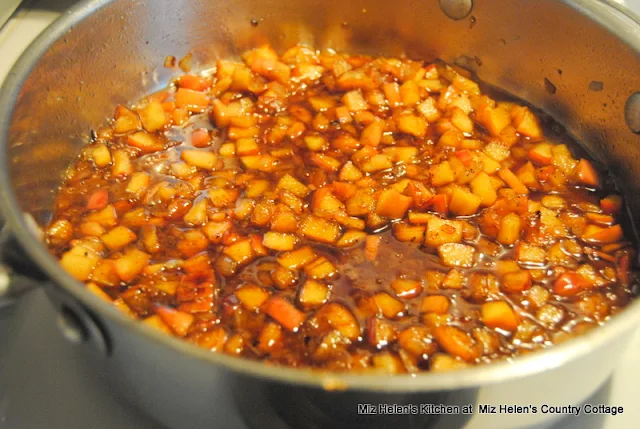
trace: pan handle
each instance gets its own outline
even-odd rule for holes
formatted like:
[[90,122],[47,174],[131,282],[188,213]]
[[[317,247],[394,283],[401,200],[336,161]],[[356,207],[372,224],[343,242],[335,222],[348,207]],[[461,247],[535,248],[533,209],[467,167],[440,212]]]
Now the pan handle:
[[0,310],[5,307],[12,305],[23,295],[33,290],[41,285],[47,278],[45,274],[28,258],[9,230],[8,226],[5,224],[0,232]]

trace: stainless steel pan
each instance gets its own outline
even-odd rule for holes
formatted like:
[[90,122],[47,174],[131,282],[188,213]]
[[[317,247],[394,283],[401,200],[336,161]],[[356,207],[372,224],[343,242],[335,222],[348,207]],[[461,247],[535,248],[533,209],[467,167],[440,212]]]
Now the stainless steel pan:
[[[438,404],[476,404],[478,389],[506,393],[505,399],[524,403],[571,404],[581,402],[609,376],[631,333],[640,320],[640,301],[635,302],[605,326],[561,345],[511,361],[448,373],[395,376],[324,374],[286,368],[277,368],[205,351],[156,332],[128,318],[90,294],[61,269],[42,244],[29,218],[44,226],[63,171],[90,137],[90,130],[106,121],[116,103],[126,103],[164,85],[171,76],[162,66],[165,55],[181,56],[191,51],[201,66],[211,65],[217,58],[232,56],[265,40],[282,49],[298,42],[356,52],[408,56],[426,59],[438,58],[471,67],[481,78],[542,108],[562,122],[597,157],[607,164],[622,186],[632,212],[640,210],[640,134],[640,76],[640,21],[610,2],[589,0],[440,0],[358,0],[294,1],[216,0],[85,0],[59,19],[36,40],[12,70],[0,94],[0,207],[13,237],[32,263],[14,266],[41,281],[60,312],[61,327],[67,337],[103,355],[118,393],[172,428],[224,428],[210,409],[213,393],[222,381],[233,386],[243,414],[254,427],[378,428],[382,427],[462,427],[471,415],[358,416],[357,403]],[[523,416],[502,417],[492,427],[517,427]],[[549,420],[550,415],[537,414],[526,422]],[[17,253],[7,255],[22,261]]]

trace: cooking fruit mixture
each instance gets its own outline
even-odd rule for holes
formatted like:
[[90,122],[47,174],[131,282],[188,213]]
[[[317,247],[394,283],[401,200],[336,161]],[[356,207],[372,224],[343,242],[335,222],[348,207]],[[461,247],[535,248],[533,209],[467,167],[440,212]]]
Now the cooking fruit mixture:
[[97,131],[67,175],[57,197],[52,221],[47,231],[48,244],[64,268],[91,291],[146,324],[211,350],[287,366],[394,373],[446,370],[508,358],[553,345],[600,324],[629,303],[632,251],[621,226],[623,202],[589,161],[544,131],[540,120],[529,107],[489,98],[465,72],[446,65],[399,59],[344,55],[297,46],[279,56],[267,46],[244,53],[242,62],[220,60],[213,72],[180,75],[169,88],[146,98],[133,107],[118,106],[111,124]]

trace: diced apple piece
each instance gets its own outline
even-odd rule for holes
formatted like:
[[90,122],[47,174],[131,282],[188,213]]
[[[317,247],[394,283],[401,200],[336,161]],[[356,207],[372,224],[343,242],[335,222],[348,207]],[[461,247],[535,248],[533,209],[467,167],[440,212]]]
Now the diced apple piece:
[[473,132],[474,126],[473,122],[465,112],[459,108],[455,107],[452,111],[450,120],[453,126],[454,126],[459,130],[464,133],[469,133]]
[[376,207],[376,212],[378,215],[393,219],[403,218],[405,215],[412,201],[413,198],[403,195],[394,189],[387,189],[380,194]]
[[429,201],[429,205],[432,210],[444,216],[447,216],[449,211],[448,206],[449,197],[445,194],[439,194],[433,196]]
[[210,241],[217,244],[222,242],[223,239],[226,232],[232,229],[232,223],[228,221],[221,222],[208,222],[202,229],[202,230]]
[[389,322],[383,319],[376,317],[369,318],[368,329],[368,341],[370,345],[380,350],[391,344],[396,338],[396,332],[394,326]]
[[424,277],[426,282],[427,289],[433,290],[437,290],[441,288],[445,275],[443,272],[434,270],[427,270]]
[[290,209],[284,205],[277,206],[276,212],[273,216],[271,223],[271,229],[276,232],[284,233],[291,232],[296,232],[298,228],[297,222],[297,218],[291,209]]
[[338,171],[341,165],[340,161],[330,156],[318,153],[312,153],[310,156],[310,161],[317,166],[323,170],[327,172],[334,172]]
[[459,357],[468,362],[472,362],[481,356],[481,350],[469,335],[456,327],[443,325],[436,327],[433,331],[434,338],[445,351],[451,355]]
[[192,206],[183,218],[184,222],[190,225],[194,226],[199,225],[204,225],[207,221],[208,199],[201,199],[194,204]]
[[325,303],[329,296],[329,288],[326,284],[313,280],[307,280],[300,290],[299,299],[301,305],[306,308],[312,308],[317,307]]
[[426,136],[427,124],[424,118],[419,116],[413,115],[406,115],[398,118],[396,122],[399,131],[413,136],[419,138]]
[[405,223],[397,223],[393,225],[393,231],[394,235],[399,241],[408,242],[422,243],[424,239],[424,235],[426,229],[424,225],[420,225],[412,226]]
[[466,362],[458,358],[443,353],[439,353],[434,355],[430,360],[430,370],[434,372],[441,372],[461,369],[466,368],[469,366]]
[[170,327],[175,334],[182,337],[186,335],[195,318],[192,314],[177,310],[169,307],[160,306],[156,308],[156,313],[165,324]]
[[126,191],[133,194],[139,195],[143,192],[148,188],[150,182],[150,178],[148,173],[144,172],[135,172],[132,176],[126,188]]
[[334,181],[331,187],[333,194],[335,194],[342,202],[352,197],[358,190],[358,186],[346,182]]
[[383,92],[388,102],[389,106],[396,107],[400,105],[402,101],[398,84],[394,82],[388,83],[382,85]]
[[424,297],[420,305],[420,313],[427,313],[446,314],[450,306],[449,300],[446,296],[442,295],[433,295]]
[[309,97],[308,101],[313,109],[317,112],[325,111],[335,106],[336,101],[333,97],[327,96],[319,96],[315,97]]
[[484,151],[485,154],[492,159],[498,162],[501,162],[508,158],[510,154],[509,148],[501,142],[497,141],[491,141],[485,146]]
[[374,210],[375,205],[375,201],[371,188],[364,188],[358,190],[346,203],[347,213],[351,216],[366,216]]
[[341,304],[333,302],[323,305],[316,314],[319,320],[326,322],[332,328],[340,332],[341,335],[351,341],[357,340],[361,333],[357,320],[349,310]]
[[153,315],[142,320],[144,324],[160,331],[168,335],[173,335],[173,333],[166,323],[163,322],[159,315]]
[[96,166],[101,168],[108,166],[111,162],[111,155],[106,145],[102,144],[99,144],[92,150],[91,155],[93,160]]
[[495,173],[499,171],[501,167],[501,164],[490,157],[484,154],[481,155],[482,160],[483,170],[486,173],[490,175]]
[[123,226],[119,226],[114,228],[105,234],[101,238],[102,242],[112,251],[118,250],[124,248],[124,247],[137,239],[137,237],[135,233],[129,229]]
[[455,176],[450,164],[447,160],[440,163],[431,167],[430,170],[431,178],[431,182],[432,186],[437,187],[443,186],[449,184],[455,180]]
[[109,202],[109,193],[107,189],[98,189],[91,194],[87,202],[86,207],[89,210],[100,210],[107,206]]
[[292,303],[281,297],[272,297],[263,305],[264,312],[275,320],[289,331],[296,332],[301,324],[305,321],[306,315],[297,309]]
[[512,189],[517,193],[523,195],[527,195],[529,192],[528,188],[511,172],[508,168],[502,168],[498,173],[501,179]]
[[280,251],[289,251],[294,249],[296,244],[298,240],[296,235],[269,231],[271,232],[264,233],[264,237],[262,243],[264,246],[270,249]]
[[312,248],[308,246],[304,246],[296,250],[280,255],[277,260],[279,264],[289,269],[294,270],[298,269],[304,266],[316,258],[316,255]]
[[365,255],[365,259],[369,261],[374,261],[376,260],[381,239],[381,236],[377,235],[368,235],[365,239],[365,247],[364,251]]
[[261,226],[265,226],[269,224],[274,214],[275,209],[275,205],[269,201],[265,201],[257,204],[254,208],[251,218],[251,222],[256,225]]
[[211,170],[215,169],[217,162],[217,155],[214,153],[209,151],[193,150],[183,150],[181,154],[181,159],[185,161],[188,164],[195,167],[207,170]]
[[120,279],[115,270],[114,261],[110,260],[101,260],[97,265],[91,274],[91,280],[97,283],[103,287],[114,287],[120,285]]
[[171,113],[171,118],[173,122],[173,125],[178,125],[178,126],[182,125],[188,121],[190,116],[189,110],[188,109],[183,107],[184,108],[178,108],[174,110]]
[[114,127],[114,131],[118,134],[122,134],[134,131],[139,130],[141,126],[140,120],[137,114],[129,109],[123,106],[119,105],[116,109]]
[[493,108],[487,106],[487,107],[477,113],[478,120],[485,129],[493,136],[499,136],[506,127],[511,124],[511,117],[508,111],[504,107],[500,106]]
[[155,100],[152,100],[145,106],[142,109],[138,110],[138,114],[145,130],[149,132],[154,132],[164,127],[165,123],[165,112],[163,108],[161,103]]
[[210,88],[211,84],[210,80],[202,76],[195,75],[191,74],[183,75],[178,79],[178,86],[185,88],[190,89],[197,91],[204,91]]
[[247,310],[254,311],[260,308],[270,297],[270,293],[265,289],[261,287],[254,285],[250,284],[242,286],[235,290],[234,294]]
[[336,244],[337,247],[348,247],[353,246],[365,240],[367,236],[366,232],[354,230],[348,230],[341,237]]
[[537,118],[528,107],[520,106],[515,106],[511,112],[512,122],[517,132],[534,140],[539,140],[542,136],[542,130]]
[[345,206],[339,199],[334,196],[329,187],[323,187],[316,190],[313,194],[312,205],[313,212],[320,217],[329,218],[333,218],[337,214],[344,214]]
[[234,143],[225,143],[220,146],[218,153],[219,152],[220,156],[227,157],[231,157],[235,156],[236,152],[235,145]]
[[540,247],[524,242],[520,242],[516,248],[516,258],[520,263],[531,264],[543,264],[546,259],[546,253],[544,249]]
[[459,150],[455,152],[454,153],[455,157],[466,167],[470,167],[473,164],[474,160],[473,156],[469,150],[465,149],[461,150]]
[[281,326],[270,321],[263,326],[258,336],[257,343],[257,348],[264,353],[277,353],[283,346],[284,337]]
[[405,311],[405,305],[400,301],[389,294],[384,292],[380,292],[373,296],[373,300],[378,309],[386,318],[391,319],[396,319],[403,316]]
[[588,225],[584,231],[582,237],[583,240],[591,243],[606,244],[614,243],[620,241],[624,238],[623,230],[619,224],[618,224],[605,228],[595,225]]
[[460,216],[468,216],[476,213],[481,203],[481,197],[460,188],[454,188],[451,194],[449,205],[449,210],[454,214]]
[[501,219],[501,224],[497,239],[501,244],[507,245],[511,245],[515,243],[520,237],[522,226],[522,220],[517,214],[513,213],[509,213]]
[[298,279],[297,272],[288,269],[282,266],[278,265],[271,273],[271,277],[275,286],[279,289],[288,289],[292,287],[297,283]]
[[360,141],[363,145],[376,146],[380,143],[382,137],[383,129],[383,125],[381,121],[373,121],[368,125],[364,128],[361,134]]
[[144,131],[140,131],[127,136],[127,144],[130,146],[135,147],[139,149],[144,153],[151,153],[163,150],[164,149],[164,145],[157,136],[148,133]]
[[411,224],[418,225],[426,225],[428,222],[433,216],[432,214],[426,213],[420,213],[411,211],[408,215],[408,219]]
[[131,174],[133,171],[133,167],[130,159],[126,151],[120,150],[115,150],[113,153],[113,157],[112,176],[125,176]]
[[350,112],[355,112],[368,109],[368,104],[362,95],[362,92],[359,90],[355,90],[347,92],[343,97],[342,101]]
[[234,205],[239,196],[239,191],[236,189],[232,189],[217,187],[213,187],[207,191],[207,196],[209,201],[212,206],[216,208],[223,208],[228,207]]
[[276,188],[280,189],[284,189],[290,192],[299,198],[303,198],[307,196],[311,191],[307,186],[299,181],[289,174],[285,174],[285,175],[281,177]]
[[434,341],[429,328],[417,325],[415,326],[410,326],[398,334],[398,344],[401,349],[413,356],[422,358],[432,354],[437,350],[437,345]]
[[600,205],[604,213],[609,214],[614,214],[612,215],[618,214],[621,210],[623,203],[622,197],[618,195],[610,195],[605,198],[600,200]]
[[552,161],[552,145],[548,143],[537,143],[533,148],[529,150],[528,154],[528,158],[533,162],[540,165],[551,165]]
[[600,183],[599,174],[593,166],[588,160],[584,159],[580,159],[577,166],[577,177],[580,182],[585,185],[593,187],[598,187]]
[[418,112],[423,115],[423,116],[429,123],[433,123],[439,119],[441,114],[440,113],[436,106],[436,102],[434,98],[428,97],[421,103],[417,107]]
[[461,267],[468,268],[473,266],[474,264],[475,249],[471,246],[457,243],[448,243],[438,246],[438,252],[440,257],[444,265],[454,267]]
[[306,237],[312,240],[330,244],[334,243],[338,238],[341,231],[339,225],[332,221],[317,217],[318,216],[308,215],[302,222],[300,229],[301,233]]
[[251,242],[249,239],[244,239],[236,242],[224,248],[223,253],[228,256],[234,261],[238,264],[243,264],[254,258],[254,254]]
[[577,273],[573,272],[568,272],[563,274],[557,278],[553,285],[553,291],[557,294],[561,296],[572,296],[577,294],[589,287],[589,284],[584,277]]
[[383,149],[383,154],[391,158],[393,162],[400,163],[411,164],[415,159],[418,153],[418,148],[411,146],[394,146]]
[[113,205],[109,205],[104,208],[98,212],[92,213],[87,217],[87,221],[96,222],[103,226],[107,227],[111,227],[117,224],[117,214]]
[[339,174],[339,179],[343,181],[355,181],[359,180],[363,177],[363,173],[350,161],[344,164]]
[[118,298],[113,301],[113,305],[120,311],[124,313],[128,316],[132,318],[137,318],[137,316],[130,307],[126,304],[122,298]]
[[419,281],[406,279],[397,279],[392,282],[391,286],[395,293],[399,298],[408,299],[413,298],[417,296],[422,292],[423,288],[422,284]]
[[80,244],[73,247],[67,252],[63,254],[60,260],[60,264],[69,274],[78,280],[83,281],[88,280],[92,272],[100,260],[100,255],[94,250],[86,246]]
[[433,215],[427,225],[427,230],[425,244],[429,246],[436,247],[446,243],[458,243],[462,241],[462,235],[463,229],[461,223],[457,221],[445,220]]
[[256,155],[260,153],[260,149],[256,141],[252,138],[241,138],[236,141],[235,145],[236,149],[235,152],[240,156],[252,155]]
[[252,71],[270,80],[274,80],[283,85],[287,84],[290,76],[290,70],[289,66],[279,61],[277,56],[273,50],[268,46],[264,46],[253,50],[243,55],[244,58]]
[[411,107],[418,103],[421,99],[418,85],[416,83],[414,80],[408,80],[401,85],[399,89],[402,103],[405,107]]
[[525,270],[518,270],[520,271],[505,273],[502,282],[502,286],[504,291],[508,293],[519,293],[531,288],[532,280],[530,272]]
[[128,282],[136,278],[142,272],[149,262],[150,255],[141,251],[136,248],[131,248],[121,257],[115,261],[115,269],[122,281]]
[[369,158],[369,159],[362,163],[361,167],[362,171],[369,173],[386,170],[392,168],[393,164],[390,158],[383,154],[375,154]]
[[577,162],[573,157],[570,151],[566,145],[562,144],[558,145],[552,145],[552,164],[558,169],[563,172],[566,176],[571,177],[575,173]]
[[520,318],[510,305],[504,301],[491,301],[483,304],[481,308],[481,315],[483,324],[491,328],[497,328],[512,332],[516,330],[520,322]]
[[178,88],[175,94],[175,99],[176,107],[180,108],[183,107],[199,110],[206,108],[209,104],[210,100],[208,95],[204,92],[196,91],[190,89],[184,88]]
[[305,136],[304,141],[308,149],[312,151],[322,151],[327,149],[328,147],[327,141],[324,137],[315,135]]
[[470,186],[473,193],[480,198],[481,205],[488,207],[494,204],[497,199],[497,194],[490,177],[485,171],[478,173],[470,183]]
[[321,256],[304,266],[304,270],[307,275],[308,276],[313,279],[323,279],[335,277],[337,274],[337,268],[326,258]]

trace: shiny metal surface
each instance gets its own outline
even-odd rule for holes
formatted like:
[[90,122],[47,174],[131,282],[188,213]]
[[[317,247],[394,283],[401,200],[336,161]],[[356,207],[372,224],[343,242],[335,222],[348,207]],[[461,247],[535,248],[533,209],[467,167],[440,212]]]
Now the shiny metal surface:
[[[171,0],[95,0],[82,2],[38,38],[12,71],[0,94],[0,105],[15,107],[0,113],[0,189],[3,213],[24,249],[54,282],[47,291],[60,302],[77,300],[103,325],[113,345],[112,368],[135,403],[178,424],[181,415],[196,414],[206,408],[207,373],[224,372],[254,383],[350,388],[356,391],[418,393],[450,391],[498,382],[520,384],[562,381],[573,390],[564,392],[562,385],[550,393],[558,400],[576,402],[591,392],[606,379],[625,344],[625,336],[640,320],[640,302],[636,302],[603,328],[549,350],[499,364],[450,373],[391,377],[332,374],[322,375],[302,370],[269,368],[257,363],[204,352],[180,341],[162,335],[128,319],[90,294],[63,272],[36,239],[23,218],[25,211],[43,224],[62,172],[88,139],[91,128],[105,122],[116,103],[126,103],[161,86],[171,76],[161,66],[165,55],[181,56],[191,51],[202,67],[268,40],[279,49],[297,42],[349,51],[455,61],[459,56],[478,57],[483,65],[474,67],[480,78],[527,100],[556,117],[616,173],[634,212],[640,207],[640,137],[629,130],[624,119],[624,105],[629,96],[640,89],[640,40],[638,20],[603,2],[540,0],[536,1],[476,0],[470,19],[455,21],[446,17],[437,3],[414,0],[391,2],[358,0],[351,2],[331,0],[319,4],[310,0],[271,2],[237,0],[176,2]],[[156,372],[168,375],[164,382],[175,386],[173,395],[151,395],[158,388]],[[201,399],[202,403],[171,403],[176,397]],[[602,83],[600,92],[588,89],[593,81]],[[258,28],[250,25],[252,18],[261,20]],[[556,89],[552,95],[547,89],[550,82]]]

